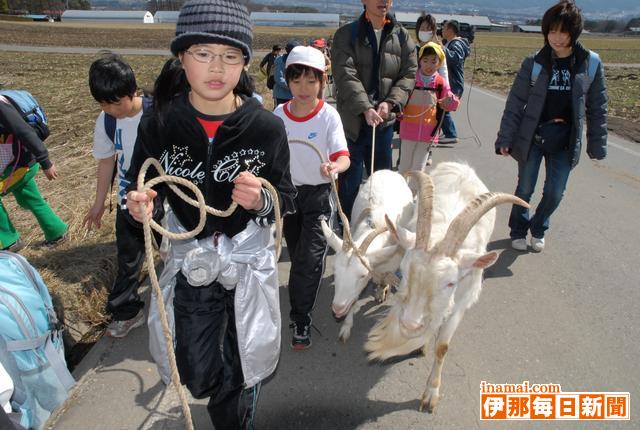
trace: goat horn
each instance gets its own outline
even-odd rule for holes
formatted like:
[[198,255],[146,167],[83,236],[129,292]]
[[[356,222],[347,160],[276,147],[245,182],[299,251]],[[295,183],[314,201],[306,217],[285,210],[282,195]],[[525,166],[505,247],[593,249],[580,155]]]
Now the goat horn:
[[423,172],[419,171],[409,171],[406,176],[415,178],[418,182],[419,186],[418,191],[418,209],[416,229],[416,237],[415,248],[425,250],[428,248],[432,224],[432,212],[434,189],[434,185],[430,176]]
[[368,248],[374,239],[379,235],[389,230],[386,226],[381,226],[383,227],[378,227],[374,230],[370,232],[360,245],[359,252],[361,255],[365,255]]
[[350,230],[350,225],[347,217],[340,209],[339,214],[342,221],[343,231],[343,251],[346,252],[350,250],[354,245]]
[[510,203],[519,205],[528,208],[529,204],[512,194],[487,192],[481,195],[469,202],[463,211],[459,213],[451,223],[444,237],[436,246],[435,253],[453,258],[466,238],[469,232],[484,214],[499,204]]

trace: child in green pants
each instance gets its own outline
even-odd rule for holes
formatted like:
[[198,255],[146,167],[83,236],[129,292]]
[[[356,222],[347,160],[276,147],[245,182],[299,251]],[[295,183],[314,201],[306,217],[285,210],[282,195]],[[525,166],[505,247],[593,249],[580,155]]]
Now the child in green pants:
[[13,225],[1,199],[9,193],[13,194],[18,204],[33,213],[44,233],[46,246],[57,244],[65,239],[68,227],[51,209],[40,193],[34,178],[41,165],[46,176],[50,180],[56,179],[58,175],[57,170],[49,158],[47,149],[34,130],[8,100],[0,95],[0,239],[0,249],[5,250],[18,251],[23,245],[19,238],[19,234]]

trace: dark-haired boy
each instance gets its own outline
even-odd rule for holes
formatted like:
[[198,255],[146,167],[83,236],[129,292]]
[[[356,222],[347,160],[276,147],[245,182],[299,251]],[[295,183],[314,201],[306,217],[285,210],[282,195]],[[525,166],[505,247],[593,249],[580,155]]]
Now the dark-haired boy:
[[298,139],[309,141],[328,158],[329,162],[322,162],[314,150],[304,145],[290,143],[290,163],[291,177],[297,191],[295,202],[296,212],[284,218],[283,230],[291,261],[289,281],[289,292],[291,307],[290,316],[293,332],[291,346],[296,350],[308,349],[311,345],[310,329],[312,321],[312,313],[322,277],[327,249],[327,242],[322,232],[320,218],[332,219],[334,205],[331,199],[331,176],[345,171],[350,166],[349,151],[338,111],[320,98],[325,81],[325,58],[322,52],[312,47],[298,46],[292,49],[286,60],[285,78],[293,96],[291,100],[276,107],[274,114],[283,120],[289,140]]
[[93,155],[98,161],[96,195],[95,202],[84,217],[83,224],[88,229],[101,227],[101,220],[106,207],[105,203],[112,183],[114,170],[117,163],[116,179],[117,191],[116,236],[118,272],[108,297],[107,310],[112,320],[107,329],[107,335],[116,338],[125,337],[130,330],[144,324],[144,304],[138,293],[140,272],[144,261],[144,231],[130,224],[122,212],[126,211],[125,188],[130,183],[124,179],[129,166],[137,136],[138,125],[143,113],[143,98],[137,95],[138,89],[134,73],[130,66],[116,55],[108,55],[93,62],[89,71],[89,85],[91,93],[102,109],[97,119],[94,132]]

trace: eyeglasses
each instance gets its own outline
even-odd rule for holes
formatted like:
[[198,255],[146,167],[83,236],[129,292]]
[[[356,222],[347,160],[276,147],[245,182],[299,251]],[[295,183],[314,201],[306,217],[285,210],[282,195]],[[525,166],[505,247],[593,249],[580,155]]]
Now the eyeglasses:
[[197,62],[204,63],[211,63],[216,57],[220,57],[223,63],[229,65],[237,65],[245,61],[245,57],[242,53],[235,51],[227,51],[221,54],[216,54],[208,50],[204,49],[195,49],[192,51],[187,49],[185,52],[191,55]]

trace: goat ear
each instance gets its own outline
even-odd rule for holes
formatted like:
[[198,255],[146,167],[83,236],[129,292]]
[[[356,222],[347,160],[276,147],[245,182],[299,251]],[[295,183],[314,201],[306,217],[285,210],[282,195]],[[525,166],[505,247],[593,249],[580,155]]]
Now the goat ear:
[[334,251],[339,252],[342,248],[343,242],[328,225],[324,218],[320,220],[321,222],[321,227],[326,240],[329,245]]
[[415,233],[411,232],[408,230],[400,226],[396,226],[388,217],[385,213],[385,220],[391,236],[392,240],[393,240],[400,244],[401,247],[405,249],[412,249],[415,245]]
[[398,249],[398,245],[394,245],[390,246],[387,246],[381,249],[370,252],[367,252],[366,258],[368,258],[371,265],[375,266],[383,262],[388,260],[396,253]]
[[384,218],[390,234],[391,234],[393,240],[398,241],[398,233],[394,224],[390,219],[388,215],[386,213],[384,217]]
[[485,269],[493,265],[497,260],[499,255],[496,251],[492,251],[485,254],[477,254],[472,252],[468,252],[464,253],[459,259],[459,265],[461,268],[468,269],[476,268],[477,269]]

